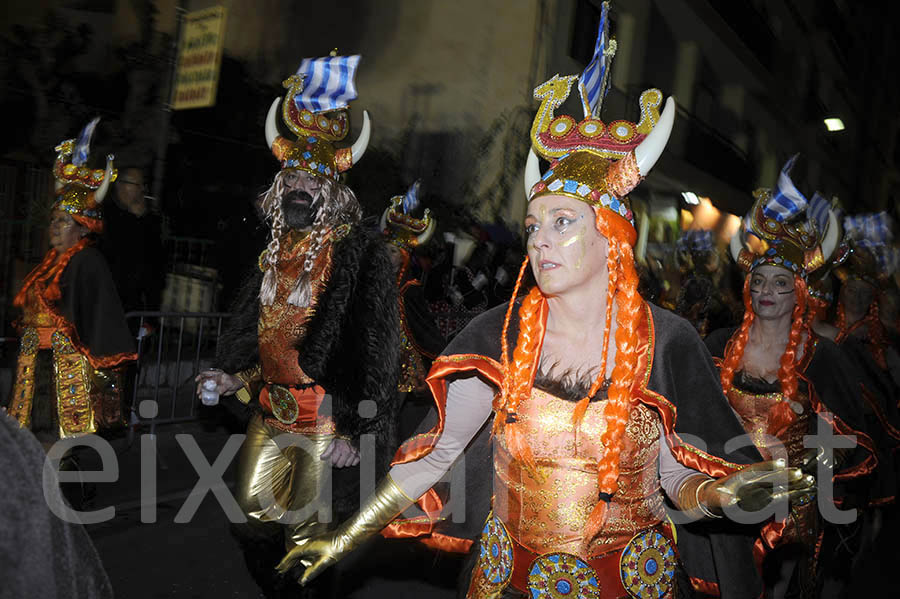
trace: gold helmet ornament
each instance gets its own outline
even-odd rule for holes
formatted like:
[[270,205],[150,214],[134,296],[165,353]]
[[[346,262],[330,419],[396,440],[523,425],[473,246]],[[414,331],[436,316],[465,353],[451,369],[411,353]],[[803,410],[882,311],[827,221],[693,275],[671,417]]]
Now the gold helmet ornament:
[[87,166],[90,153],[90,144],[95,129],[101,118],[97,117],[87,124],[76,139],[65,140],[56,146],[57,155],[53,169],[53,175],[56,180],[54,209],[60,209],[68,213],[79,223],[96,233],[102,232],[103,226],[101,205],[106,196],[111,182],[115,181],[118,172],[113,168],[114,157],[108,154],[105,169],[92,169]]

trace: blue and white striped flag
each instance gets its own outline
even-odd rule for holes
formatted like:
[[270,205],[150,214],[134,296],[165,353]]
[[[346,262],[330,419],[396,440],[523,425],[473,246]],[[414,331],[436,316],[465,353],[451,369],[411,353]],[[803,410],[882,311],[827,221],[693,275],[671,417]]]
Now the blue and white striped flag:
[[900,248],[887,245],[883,245],[873,252],[873,253],[883,275],[891,276],[900,269]]
[[601,9],[601,16],[598,30],[598,34],[592,59],[579,78],[579,89],[586,118],[593,115],[598,118],[603,100],[608,90],[609,67],[616,50],[616,44],[614,40],[610,40],[608,34],[608,18],[609,2],[603,2]]
[[332,111],[347,107],[349,103],[357,97],[357,92],[355,84],[355,75],[360,59],[360,55],[326,57],[303,60],[297,72],[304,80],[302,91],[295,96],[294,100],[298,108],[308,110],[315,113]]
[[765,216],[783,222],[790,219],[806,209],[807,205],[807,199],[795,186],[789,175],[791,169],[799,154],[795,154],[788,161],[781,170],[775,190],[771,198],[763,208]]
[[414,210],[419,206],[419,198],[420,182],[418,179],[409,189],[404,196],[402,204],[404,214],[411,215]]
[[810,220],[814,223],[819,234],[823,235],[828,224],[829,218],[830,202],[823,197],[819,192],[815,192],[809,203],[807,214]]
[[891,228],[891,221],[886,212],[862,214],[854,216],[847,216],[844,220],[844,230],[848,239],[859,241],[864,241],[863,245],[871,246],[882,245],[893,239]]
[[713,241],[712,232],[708,230],[689,230],[684,232],[677,241],[677,246],[680,251],[691,251],[698,252],[711,251],[713,248]]
[[83,166],[87,161],[89,156],[91,139],[95,129],[100,120],[100,117],[96,117],[85,126],[80,133],[77,139],[73,150],[72,159],[72,163],[76,166]]

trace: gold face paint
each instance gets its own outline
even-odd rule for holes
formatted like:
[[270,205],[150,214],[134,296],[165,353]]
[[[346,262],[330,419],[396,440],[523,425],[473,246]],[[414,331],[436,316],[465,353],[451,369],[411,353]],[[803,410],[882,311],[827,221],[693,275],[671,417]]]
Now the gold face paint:
[[572,237],[561,244],[561,247],[568,247],[577,241],[583,240],[583,232],[580,232],[573,235]]

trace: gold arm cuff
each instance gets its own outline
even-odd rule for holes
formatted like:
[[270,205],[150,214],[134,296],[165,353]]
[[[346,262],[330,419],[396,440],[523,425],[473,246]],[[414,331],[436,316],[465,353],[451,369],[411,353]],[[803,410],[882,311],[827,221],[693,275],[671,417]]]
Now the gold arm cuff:
[[249,391],[245,385],[235,392],[235,396],[241,403],[245,404],[249,404],[252,398]]
[[700,493],[705,486],[716,480],[702,475],[692,477],[684,482],[678,492],[678,502],[680,510],[686,515],[695,520],[710,518],[721,518],[722,516],[716,514],[709,509],[700,499]]
[[408,500],[411,504],[416,502],[416,499],[411,498],[410,496],[406,494],[404,490],[396,483],[389,473],[386,475],[386,479],[390,482],[385,483],[394,487],[400,494]]
[[262,380],[261,365],[256,365],[256,366],[239,372],[234,375],[243,382],[245,387],[249,389],[252,383],[257,382]]

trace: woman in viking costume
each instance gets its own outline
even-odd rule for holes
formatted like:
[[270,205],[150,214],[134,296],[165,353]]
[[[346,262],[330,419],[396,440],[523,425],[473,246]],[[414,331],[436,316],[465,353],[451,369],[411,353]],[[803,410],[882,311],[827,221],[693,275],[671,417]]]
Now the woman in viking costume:
[[834,270],[841,283],[835,326],[837,330],[835,342],[843,346],[854,346],[854,350],[865,364],[867,374],[885,381],[885,390],[890,390],[890,396],[896,397],[900,391],[900,380],[898,348],[891,345],[890,334],[881,317],[881,306],[888,292],[893,286],[892,278],[900,266],[900,249],[890,245],[893,236],[890,219],[884,212],[875,214],[861,214],[846,217],[843,222],[846,240],[850,248],[849,258]]
[[[300,582],[309,580],[386,526],[418,499],[427,516],[393,522],[387,532],[395,537],[430,533],[432,544],[448,549],[469,549],[473,540],[443,536],[433,529],[442,507],[433,487],[481,429],[492,435],[494,452],[484,477],[493,479],[493,502],[481,536],[478,563],[467,585],[467,597],[674,597],[678,555],[663,507],[665,496],[695,519],[719,518],[724,507],[755,497],[801,492],[809,482],[799,471],[785,472],[772,462],[740,468],[758,458],[755,452],[725,454],[724,441],[742,432],[718,386],[712,361],[690,324],[641,300],[632,248],[637,236],[626,194],[646,176],[663,151],[674,123],[675,107],[670,98],[661,116],[662,94],[656,89],[643,92],[641,121],[602,123],[580,84],[586,118],[577,124],[571,117],[553,115],[578,77],[553,77],[534,92],[543,101],[530,133],[534,150],[552,162],[543,177],[533,152],[526,168],[528,254],[509,305],[492,309],[472,321],[435,361],[427,380],[437,403],[438,423],[429,433],[412,438],[401,447],[390,472],[358,514],[332,532],[302,541],[279,565],[283,571],[298,563],[308,566]],[[754,584],[734,579],[738,596],[754,596]],[[529,266],[538,285],[517,297]],[[716,579],[697,575],[696,584],[711,591]],[[696,564],[712,572],[711,550]],[[782,485],[765,482],[775,475],[782,476]]]
[[[806,215],[807,202],[788,175],[796,156],[783,167],[776,190],[761,189],[754,193],[756,202],[732,241],[732,256],[747,274],[743,288],[745,311],[740,328],[716,330],[705,340],[719,367],[723,390],[749,436],[765,459],[786,458],[790,466],[801,467],[811,459],[803,436],[816,433],[817,413],[833,414],[827,417],[836,434],[856,436],[859,451],[836,450],[833,481],[848,481],[872,472],[876,462],[872,440],[867,434],[858,386],[859,375],[849,367],[836,346],[811,330],[812,312],[808,288],[809,278],[832,260],[840,236],[839,225],[832,212],[819,224]],[[791,503],[789,517],[765,524],[754,546],[755,561],[762,565],[767,553],[779,548],[779,559],[773,555],[774,581],[771,585],[772,596],[784,596],[795,569],[802,597],[815,597],[817,553],[822,534],[821,517],[812,496]]]
[[39,265],[28,274],[13,304],[24,312],[19,323],[21,338],[15,381],[8,412],[24,427],[31,429],[46,446],[57,439],[93,433],[103,426],[116,424],[121,418],[119,402],[119,367],[136,358],[133,339],[126,327],[124,315],[109,269],[101,253],[93,247],[95,237],[103,230],[101,206],[110,184],[116,176],[111,155],[107,157],[105,170],[88,168],[90,140],[99,119],[95,119],[83,129],[78,139],[66,140],[56,147],[57,155],[53,171],[56,180],[55,203],[51,213],[49,233],[51,247]]

